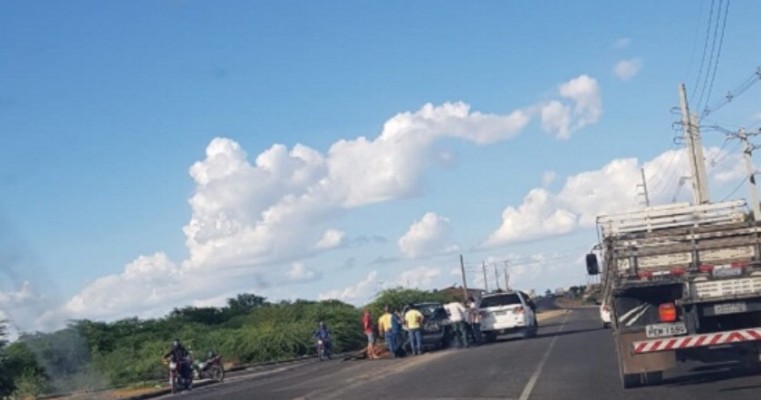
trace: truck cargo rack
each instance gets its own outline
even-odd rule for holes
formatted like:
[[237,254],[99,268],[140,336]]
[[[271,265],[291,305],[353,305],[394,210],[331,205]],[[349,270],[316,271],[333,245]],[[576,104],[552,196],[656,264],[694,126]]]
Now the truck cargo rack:
[[687,203],[679,203],[650,207],[641,211],[601,216],[597,217],[597,223],[603,237],[607,237],[626,233],[647,232],[663,229],[685,227],[693,227],[717,224],[724,224],[744,221],[747,207],[745,200],[731,201],[698,205],[691,205]]

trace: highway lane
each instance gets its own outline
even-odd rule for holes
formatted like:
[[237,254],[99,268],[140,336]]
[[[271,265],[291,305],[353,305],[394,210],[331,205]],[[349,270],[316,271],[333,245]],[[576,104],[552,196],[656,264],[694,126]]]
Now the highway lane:
[[611,331],[601,329],[596,309],[575,309],[561,317],[545,322],[538,338],[527,340],[508,340],[469,349],[440,351],[420,356],[394,360],[317,362],[270,374],[194,390],[181,396],[187,400],[218,399],[471,399],[503,399],[532,400],[568,399],[572,400],[617,399],[756,399],[761,391],[761,377],[745,370],[728,367],[708,370],[692,365],[679,373],[667,376],[663,385],[625,390],[620,386]]

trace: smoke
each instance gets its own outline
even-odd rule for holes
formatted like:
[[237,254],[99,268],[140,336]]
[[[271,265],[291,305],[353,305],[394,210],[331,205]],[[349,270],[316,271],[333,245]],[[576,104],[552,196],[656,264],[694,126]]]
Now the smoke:
[[92,367],[90,351],[86,341],[79,331],[71,327],[51,333],[29,333],[38,330],[37,320],[60,299],[57,286],[50,278],[46,270],[37,259],[32,248],[23,240],[22,236],[6,218],[0,215],[0,320],[4,320],[7,330],[8,339],[24,343],[35,356],[38,365],[44,369],[49,383],[56,392],[60,393],[86,389],[99,389],[107,387],[107,379]]

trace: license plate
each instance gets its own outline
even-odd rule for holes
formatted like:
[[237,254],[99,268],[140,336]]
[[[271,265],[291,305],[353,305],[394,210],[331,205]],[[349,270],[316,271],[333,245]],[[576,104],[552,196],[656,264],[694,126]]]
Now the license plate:
[[687,333],[686,325],[682,322],[677,322],[675,323],[667,323],[646,325],[646,336],[649,338],[665,337],[672,336],[683,335]]
[[716,278],[723,278],[741,276],[743,272],[742,268],[733,268],[730,265],[713,268],[712,276]]
[[714,314],[718,315],[738,313],[747,312],[747,307],[746,303],[742,302],[737,302],[735,303],[730,303],[718,304],[714,305]]
[[495,310],[494,315],[505,315],[508,313],[505,311],[496,311]]

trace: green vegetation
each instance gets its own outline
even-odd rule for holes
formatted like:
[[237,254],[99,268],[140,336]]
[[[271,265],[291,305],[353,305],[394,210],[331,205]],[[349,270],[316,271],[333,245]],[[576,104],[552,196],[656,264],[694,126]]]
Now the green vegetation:
[[[161,360],[173,339],[178,338],[200,359],[210,350],[221,353],[227,363],[240,364],[282,360],[314,354],[312,335],[319,321],[325,321],[332,333],[335,353],[361,349],[366,343],[360,325],[361,309],[339,301],[332,300],[319,302],[302,300],[273,303],[253,294],[242,294],[228,300],[226,307],[187,307],[174,310],[163,318],[143,320],[132,318],[108,323],[85,320],[70,321],[66,328],[52,333],[23,334],[12,345],[0,340],[0,398],[34,397],[41,394],[120,387],[164,379],[166,372]],[[383,291],[367,306],[377,319],[384,305],[400,308],[405,304],[426,301],[449,302],[451,297],[443,293],[398,288]]]

